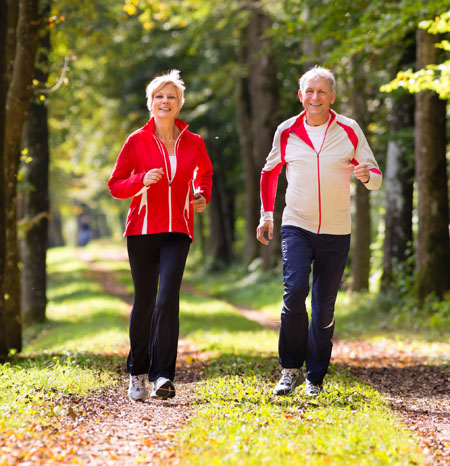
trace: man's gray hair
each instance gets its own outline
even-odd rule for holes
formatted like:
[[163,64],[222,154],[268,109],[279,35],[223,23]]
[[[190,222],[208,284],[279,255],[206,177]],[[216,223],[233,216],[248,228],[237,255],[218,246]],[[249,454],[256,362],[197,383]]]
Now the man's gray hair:
[[175,87],[177,96],[181,107],[184,103],[184,94],[185,86],[183,81],[180,77],[180,71],[175,69],[171,69],[169,73],[158,76],[149,83],[146,88],[147,108],[151,113],[151,108],[152,102],[154,95],[166,85],[171,84]]
[[316,66],[303,74],[299,80],[299,86],[301,91],[303,92],[306,80],[313,78],[319,77],[323,77],[327,79],[330,83],[331,89],[333,93],[336,89],[336,82],[335,78],[333,74],[329,69],[322,67],[316,65]]

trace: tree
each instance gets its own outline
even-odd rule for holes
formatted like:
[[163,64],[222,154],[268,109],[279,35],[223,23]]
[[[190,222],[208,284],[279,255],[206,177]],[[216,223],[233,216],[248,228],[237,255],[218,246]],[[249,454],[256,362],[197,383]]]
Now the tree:
[[[419,224],[416,253],[416,273],[415,288],[417,296],[421,299],[432,293],[442,296],[444,292],[450,289],[450,269],[449,218],[446,149],[446,101],[440,99],[438,95],[432,90],[422,90],[416,94],[415,127],[416,174],[418,194],[418,216]],[[438,62],[438,50],[435,46],[439,38],[429,33],[425,30],[419,29],[416,36],[417,44],[417,67],[421,69]]]
[[[274,54],[270,47],[270,41],[268,34],[272,21],[268,13],[263,10],[259,1],[253,1],[248,4],[249,10],[247,43],[248,47],[248,78],[251,115],[250,114],[253,158],[258,180],[267,156],[271,149],[273,139],[279,120],[279,96],[276,63]],[[280,194],[280,189],[277,196],[278,202],[274,214],[275,225],[274,230],[274,236],[269,246],[260,246],[264,268],[271,268],[277,263],[280,239],[279,230],[281,221]],[[259,208],[252,215],[259,219]],[[250,222],[254,225],[255,221]]]
[[[353,224],[351,265],[352,287],[352,291],[360,291],[369,289],[370,263],[371,226],[370,193],[362,183],[357,181],[356,183],[355,206],[355,212]],[[367,85],[366,74],[364,70],[364,63],[354,56],[351,61],[352,65],[352,81],[350,86],[351,90],[350,96],[351,112],[355,119],[359,124],[364,133],[367,133],[368,122],[367,101]]]
[[[18,10],[17,24],[8,24],[8,28],[15,32],[14,56],[11,77],[8,87],[5,109],[5,119],[3,123],[5,129],[4,144],[4,168],[3,177],[5,194],[4,198],[5,236],[5,243],[1,253],[5,258],[1,294],[4,298],[5,318],[4,322],[8,347],[20,351],[22,344],[21,334],[19,258],[17,236],[17,215],[16,211],[17,197],[17,179],[20,157],[20,144],[22,128],[26,115],[32,90],[32,81],[34,74],[35,58],[39,37],[39,21],[38,0],[19,0],[17,4]],[[7,11],[9,20],[9,10],[14,8],[13,2],[9,2]]]
[[[20,194],[20,204],[24,214],[20,220],[21,230],[20,250],[22,263],[21,284],[22,314],[25,322],[41,322],[45,320],[45,312],[47,303],[46,292],[46,254],[48,242],[49,198],[48,176],[49,166],[48,115],[45,94],[38,91],[34,93],[29,107],[22,134],[22,144],[26,153],[24,157],[26,161],[23,167],[24,176],[21,184],[24,185]],[[50,40],[49,18],[50,14],[50,4],[47,0],[41,14],[42,22],[44,29],[41,33],[40,45],[36,62],[35,79],[42,87],[47,83],[49,66]]]
[[[6,77],[6,39],[7,23],[6,19],[7,7],[7,0],[0,0],[0,171],[1,177],[4,172],[4,145],[6,93],[7,88]],[[6,342],[5,311],[5,307],[3,289],[6,245],[5,230],[2,226],[0,229],[0,361],[4,360],[9,351]],[[0,225],[5,225],[5,197],[4,182],[0,183]]]
[[[408,257],[412,255],[412,223],[413,201],[414,163],[414,148],[411,142],[414,123],[414,96],[405,91],[401,90],[392,95],[392,106],[388,117],[390,121],[389,138],[386,157],[386,167],[384,175],[384,181],[386,194],[385,203],[385,231],[383,247],[383,272],[381,282],[382,291],[387,289],[393,284],[395,271],[404,267]],[[407,47],[400,60],[397,69],[404,67],[415,61],[415,40]],[[412,272],[411,267],[406,267],[406,272]]]

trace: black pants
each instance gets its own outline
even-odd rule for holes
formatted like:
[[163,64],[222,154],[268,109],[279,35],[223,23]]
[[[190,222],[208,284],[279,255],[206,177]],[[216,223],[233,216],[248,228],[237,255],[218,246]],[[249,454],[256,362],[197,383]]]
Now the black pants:
[[131,375],[148,374],[149,380],[153,381],[162,376],[174,380],[179,332],[179,293],[186,260],[190,245],[190,238],[182,233],[162,233],[160,234],[139,235],[127,237],[127,244],[129,259],[134,287],[134,303],[131,311],[129,328],[130,350],[127,361],[127,370]]

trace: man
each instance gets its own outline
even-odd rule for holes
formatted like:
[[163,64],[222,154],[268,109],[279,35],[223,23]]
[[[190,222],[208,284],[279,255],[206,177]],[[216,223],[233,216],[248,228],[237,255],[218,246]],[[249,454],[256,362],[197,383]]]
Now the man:
[[[382,181],[382,176],[372,152],[362,131],[355,121],[338,114],[330,109],[336,98],[334,75],[327,69],[315,66],[300,78],[298,96],[305,109],[302,113],[285,121],[277,128],[272,147],[261,175],[261,188],[262,214],[256,238],[266,246],[273,237],[273,213],[278,177],[285,163],[288,183],[285,208],[283,212],[281,232],[281,244],[283,264],[284,289],[279,340],[279,361],[282,368],[282,375],[274,390],[275,395],[288,395],[303,382],[302,366],[306,361],[306,380],[305,391],[308,396],[317,396],[322,390],[322,384],[330,361],[334,328],[334,308],[350,245],[350,172],[369,190],[378,189]],[[305,302],[308,293],[311,264],[313,269],[311,322],[309,326]]]

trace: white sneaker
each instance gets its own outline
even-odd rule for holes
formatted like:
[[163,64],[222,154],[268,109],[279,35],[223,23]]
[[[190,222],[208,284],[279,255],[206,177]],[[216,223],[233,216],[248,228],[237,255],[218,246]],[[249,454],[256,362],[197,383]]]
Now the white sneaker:
[[282,375],[279,381],[272,392],[276,395],[287,395],[294,391],[295,388],[300,385],[304,381],[304,377],[300,369],[290,369],[282,368]]
[[162,399],[173,398],[175,395],[175,388],[173,383],[171,380],[164,377],[160,377],[154,382],[151,394],[151,398],[158,399]]
[[312,383],[307,379],[306,378],[305,391],[306,395],[312,397],[318,396],[322,391],[323,393],[323,389],[322,385],[316,385]]
[[128,397],[132,400],[136,401],[143,400],[147,398],[147,392],[145,384],[145,380],[148,374],[134,375],[130,375],[130,380],[128,392]]

